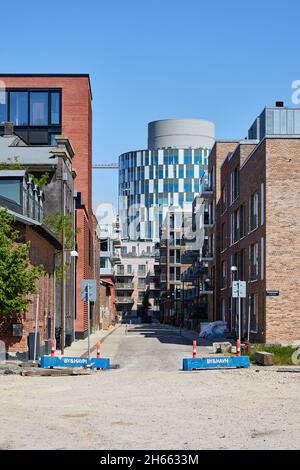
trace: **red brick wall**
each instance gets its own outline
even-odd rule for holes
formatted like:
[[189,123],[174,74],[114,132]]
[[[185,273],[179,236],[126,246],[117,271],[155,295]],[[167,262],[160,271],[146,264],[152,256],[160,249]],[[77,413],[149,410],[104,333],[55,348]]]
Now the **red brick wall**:
[[21,87],[36,88],[62,88],[62,134],[69,138],[75,152],[75,156],[73,160],[73,166],[77,173],[75,184],[76,190],[82,194],[82,202],[86,205],[87,211],[87,215],[82,215],[82,210],[78,210],[77,219],[78,227],[85,236],[78,236],[78,248],[79,256],[77,266],[77,311],[76,330],[80,333],[86,332],[87,328],[87,306],[81,302],[80,293],[80,281],[85,278],[94,278],[93,273],[88,264],[88,237],[85,235],[90,228],[93,236],[92,224],[91,220],[92,216],[92,109],[90,85],[88,77],[76,76],[33,76],[29,77],[23,76],[18,76],[4,77],[0,75],[0,80],[4,82],[7,88]]
[[[39,279],[39,298],[38,329],[40,336],[40,345],[43,346],[46,339],[49,339],[48,334],[48,317],[51,317],[51,334],[53,330],[53,275],[54,265],[53,263],[55,250],[52,244],[28,226],[17,224],[18,229],[22,235],[22,240],[31,242],[30,255],[30,260],[33,265],[43,265],[45,275]],[[5,342],[7,351],[11,352],[26,353],[28,350],[28,334],[35,331],[35,323],[37,303],[37,294],[30,296],[32,302],[29,306],[27,313],[25,315],[11,318],[0,317],[0,340]],[[21,320],[23,324],[23,334],[22,338],[12,337],[12,324],[20,322]]]

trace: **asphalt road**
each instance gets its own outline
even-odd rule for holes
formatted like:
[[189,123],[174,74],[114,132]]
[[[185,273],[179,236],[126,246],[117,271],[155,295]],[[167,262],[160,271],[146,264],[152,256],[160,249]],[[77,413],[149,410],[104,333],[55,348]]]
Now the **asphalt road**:
[[102,354],[111,358],[113,364],[119,364],[121,368],[108,371],[100,371],[90,376],[66,377],[36,377],[0,376],[0,449],[140,449],[144,450],[209,449],[298,449],[300,445],[300,373],[278,373],[270,369],[230,370],[187,372],[181,371],[182,357],[191,355],[193,334],[187,333],[182,337],[175,329],[154,325],[133,325],[127,329],[123,325],[103,342]]

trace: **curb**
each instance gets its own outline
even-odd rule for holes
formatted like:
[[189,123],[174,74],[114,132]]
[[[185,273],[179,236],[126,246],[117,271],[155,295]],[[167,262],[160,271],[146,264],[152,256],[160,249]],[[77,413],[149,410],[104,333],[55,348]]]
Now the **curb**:
[[[96,342],[90,349],[90,353],[94,352],[96,350],[96,346],[98,342],[99,343],[102,344],[105,340],[119,328],[121,327],[121,324],[118,325],[106,335]],[[79,357],[86,357],[88,356],[88,352],[87,350]]]

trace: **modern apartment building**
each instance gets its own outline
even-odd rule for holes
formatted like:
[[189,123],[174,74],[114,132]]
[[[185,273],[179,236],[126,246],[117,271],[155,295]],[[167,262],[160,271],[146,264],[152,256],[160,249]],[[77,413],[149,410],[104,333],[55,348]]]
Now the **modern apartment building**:
[[81,301],[80,283],[82,279],[93,279],[95,274],[93,255],[94,240],[92,212],[92,96],[89,75],[83,74],[5,74],[0,76],[0,89],[1,93],[0,108],[0,133],[3,132],[3,122],[12,121],[14,125],[15,133],[30,145],[46,145],[55,144],[55,135],[61,135],[68,136],[75,152],[73,164],[77,174],[76,183],[76,226],[78,230],[77,241],[78,258],[76,267],[77,275],[75,325],[77,338],[84,338],[87,334],[87,304]]
[[[285,108],[280,101],[275,107],[266,108],[249,130],[249,139],[244,141],[216,142],[209,158],[209,186],[202,189],[203,204],[209,206],[214,216],[206,234],[212,248],[211,259],[208,260],[208,277],[212,280],[213,296],[210,297],[208,311],[210,320],[224,319],[233,333],[238,333],[238,322],[239,302],[232,297],[232,280],[241,280],[246,282],[246,297],[242,298],[240,304],[242,338],[251,342],[288,343],[299,340],[300,336],[299,298],[300,250],[299,246],[300,178],[300,108]],[[234,266],[238,271],[231,271]]]
[[160,235],[160,228],[168,211],[171,206],[190,208],[195,197],[200,191],[199,181],[206,173],[208,155],[214,143],[215,130],[212,122],[193,119],[176,119],[150,122],[148,126],[148,149],[124,153],[119,158],[119,207],[122,232],[122,238],[132,240],[151,240],[155,242],[159,241]]
[[159,288],[155,281],[155,266],[158,260],[157,256],[158,254],[151,242],[141,241],[138,242],[122,240],[120,249],[121,263],[115,267],[116,285],[116,307],[120,315],[125,316],[141,316],[147,306],[148,308],[148,315],[153,316],[159,307],[158,301],[159,293]]

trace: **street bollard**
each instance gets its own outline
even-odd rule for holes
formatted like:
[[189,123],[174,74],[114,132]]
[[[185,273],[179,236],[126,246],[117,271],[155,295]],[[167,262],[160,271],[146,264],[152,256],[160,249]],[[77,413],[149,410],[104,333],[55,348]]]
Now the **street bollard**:
[[51,357],[54,357],[55,353],[55,339],[52,339],[51,342]]
[[99,342],[96,344],[97,358],[100,358],[101,357],[100,352],[100,343]]
[[241,356],[241,343],[239,339],[238,339],[236,343],[236,354],[237,356]]
[[197,342],[195,339],[193,342],[193,356],[191,357],[196,358],[196,352]]

